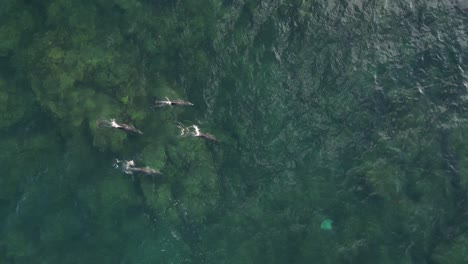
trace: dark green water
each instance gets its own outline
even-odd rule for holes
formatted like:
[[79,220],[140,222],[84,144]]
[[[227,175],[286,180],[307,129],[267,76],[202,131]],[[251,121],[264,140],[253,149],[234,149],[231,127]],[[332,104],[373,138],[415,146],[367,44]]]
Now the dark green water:
[[[468,143],[464,138],[468,133],[468,3],[462,0],[395,1],[281,0],[215,0],[159,1],[115,0],[79,1],[57,0],[4,0],[0,2],[0,240],[0,263],[394,263],[468,263]],[[160,169],[162,176],[128,175],[112,167],[114,159],[134,159],[138,165]],[[133,135],[116,130],[95,127],[99,118],[113,118],[136,125],[145,134]],[[179,136],[176,122],[198,125],[202,131],[217,136],[219,143]],[[190,100],[195,106],[151,109],[152,99],[166,97]],[[327,219],[333,222],[327,229]]]

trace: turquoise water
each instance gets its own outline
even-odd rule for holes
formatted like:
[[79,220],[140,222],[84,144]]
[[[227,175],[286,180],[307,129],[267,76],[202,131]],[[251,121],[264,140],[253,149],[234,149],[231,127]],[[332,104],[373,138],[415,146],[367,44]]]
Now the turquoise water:
[[[5,0],[0,2],[0,165],[3,171],[0,177],[0,263],[420,263],[466,263],[468,259],[468,145],[466,141],[468,110],[468,4],[461,0],[447,1],[224,0],[170,1],[105,0],[93,1],[21,1]],[[115,158],[160,170],[162,175],[127,174],[112,166]],[[134,125],[145,134],[137,135],[110,128],[97,128],[100,117]],[[180,136],[177,124],[199,126],[202,132],[214,135],[219,142]],[[152,100],[165,98],[190,100],[195,106],[151,108]]]

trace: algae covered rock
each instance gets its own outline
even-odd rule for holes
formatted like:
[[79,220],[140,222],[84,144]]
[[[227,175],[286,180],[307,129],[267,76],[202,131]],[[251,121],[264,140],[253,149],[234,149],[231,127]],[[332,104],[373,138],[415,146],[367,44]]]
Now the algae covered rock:
[[121,131],[114,129],[110,129],[106,128],[100,129],[96,127],[96,122],[90,122],[89,125],[94,135],[93,140],[93,145],[99,149],[104,150],[108,149],[114,152],[118,152],[123,150],[127,139],[127,134]]
[[151,209],[155,211],[158,216],[176,225],[182,224],[182,220],[179,214],[178,207],[178,203],[173,197],[170,184],[164,183],[150,183],[146,180],[142,181],[142,185],[141,187],[146,199],[146,203],[150,206]]
[[108,173],[98,178],[93,179],[93,184],[87,184],[83,186],[77,186],[78,190],[77,189],[78,196],[82,202],[88,205],[90,212],[93,212],[98,219],[98,224],[104,225],[105,222],[99,222],[114,217],[125,215],[125,213],[129,208],[141,206],[141,201],[132,184],[132,179],[127,175],[120,173],[117,171],[108,172]]
[[149,145],[145,146],[141,154],[142,155],[142,159],[146,166],[149,166],[155,169],[160,171],[163,170],[166,162],[166,155],[164,145],[165,144],[161,142],[157,142]]
[[209,215],[216,208],[219,197],[218,177],[213,162],[207,149],[204,141],[197,139],[183,138],[171,145],[166,145],[165,148],[156,146],[144,148],[143,156],[148,165],[162,166],[164,175],[155,180],[145,179],[141,181],[142,189],[146,198],[148,205],[155,210],[158,214],[163,215],[172,221],[178,222],[185,221],[197,224],[203,223]]
[[10,81],[0,78],[0,129],[5,129],[10,127],[14,125],[23,119],[27,113],[28,108],[31,108],[33,104],[32,100],[30,98],[29,93],[23,93],[22,95],[23,90],[14,83]]
[[438,246],[433,254],[432,259],[436,264],[462,263],[468,263],[468,239],[466,235],[462,235],[449,242],[446,242]]
[[24,34],[32,29],[34,24],[32,15],[28,8],[26,8],[17,3],[14,4],[14,1],[3,1],[0,5],[1,10],[0,15],[3,19],[0,19],[0,39],[3,39],[0,43],[0,56],[4,56],[7,55],[14,50],[18,46],[21,41]]
[[173,189],[174,198],[179,201],[180,205],[179,209],[189,222],[200,223],[204,222],[211,212],[216,209],[219,197],[219,180],[211,155],[206,146],[206,142],[197,138],[181,140],[179,144],[168,147],[168,160],[172,161],[171,166],[168,170],[175,178]]

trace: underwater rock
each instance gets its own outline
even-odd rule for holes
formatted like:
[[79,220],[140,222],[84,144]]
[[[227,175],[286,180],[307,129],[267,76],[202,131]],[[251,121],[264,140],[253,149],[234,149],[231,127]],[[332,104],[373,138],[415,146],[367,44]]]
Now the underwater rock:
[[[203,142],[191,141],[175,141],[173,145],[167,145],[165,155],[167,156],[164,168],[165,182],[159,183],[151,183],[148,179],[141,183],[144,194],[150,207],[174,220],[194,223],[199,224],[203,223],[211,212],[215,210],[219,197],[218,177],[209,153]],[[177,212],[177,217],[173,214]],[[158,156],[163,157],[160,153]]]
[[432,261],[437,264],[465,263],[468,263],[468,239],[466,234],[449,241],[445,242],[437,246],[433,253],[431,257]]
[[19,87],[12,83],[0,78],[0,129],[6,129],[14,125],[22,120],[26,115],[28,111],[34,103],[30,99],[29,93],[24,91]]

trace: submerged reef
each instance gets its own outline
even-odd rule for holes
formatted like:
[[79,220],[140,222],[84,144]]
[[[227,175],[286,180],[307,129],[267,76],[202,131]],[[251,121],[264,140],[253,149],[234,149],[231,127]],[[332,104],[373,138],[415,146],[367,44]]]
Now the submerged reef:
[[[174,1],[124,0],[73,1],[61,0],[31,1],[4,0],[0,5],[0,163],[3,172],[0,178],[0,263],[37,263],[125,263],[461,263],[467,261],[468,207],[468,148],[466,140],[468,115],[467,41],[465,5],[460,1],[429,3],[334,1],[222,1],[218,0]],[[159,170],[162,174],[127,174],[111,167],[115,157]],[[113,129],[98,129],[98,119],[114,119],[142,130],[144,135]],[[181,137],[176,122],[199,126],[203,133],[214,133],[220,142],[205,142],[192,125],[189,137]],[[189,101],[193,106],[171,107],[163,100],[167,97]],[[332,220],[334,225],[320,225],[326,220]]]
[[[0,45],[0,68],[5,69],[0,77],[0,131],[20,131],[26,135],[17,139],[11,136],[0,139],[2,163],[6,167],[5,176],[0,179],[5,189],[0,196],[2,219],[0,250],[0,263],[55,263],[74,263],[79,255],[82,261],[106,263],[126,262],[151,263],[155,261],[184,263],[191,258],[191,246],[182,231],[187,223],[203,224],[216,207],[218,196],[217,174],[208,149],[200,142],[178,138],[174,122],[179,117],[189,117],[182,109],[151,109],[154,98],[186,98],[189,84],[184,81],[195,80],[199,75],[188,75],[181,81],[179,71],[197,66],[185,59],[195,54],[201,56],[208,51],[202,45],[212,33],[213,26],[207,26],[214,15],[210,1],[184,5],[175,11],[173,3],[155,3],[148,1],[100,1],[88,3],[52,0],[34,3],[19,1],[3,1],[0,5],[0,37],[5,40]],[[124,175],[111,167],[112,161],[108,156],[133,157],[143,164],[165,172],[157,177],[149,175]],[[96,122],[100,119],[116,118],[123,123],[133,125],[142,131],[155,131],[142,138],[118,130],[98,129]],[[198,28],[190,34],[179,34],[184,28]],[[198,66],[209,67],[202,63]]]
[[35,109],[31,95],[23,86],[23,84],[18,81],[8,79],[4,79],[0,77],[0,130],[5,130],[13,126],[24,119],[31,114],[31,109]]

